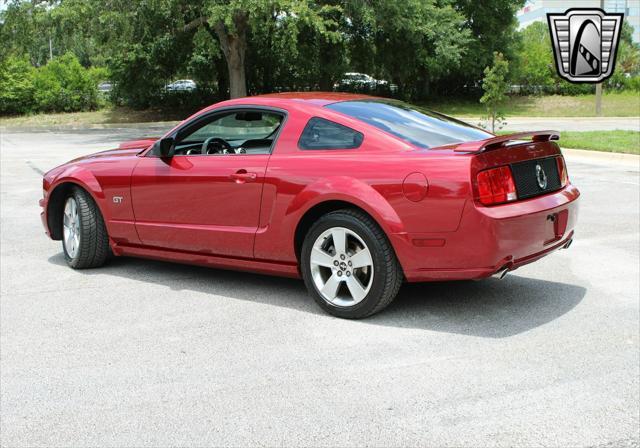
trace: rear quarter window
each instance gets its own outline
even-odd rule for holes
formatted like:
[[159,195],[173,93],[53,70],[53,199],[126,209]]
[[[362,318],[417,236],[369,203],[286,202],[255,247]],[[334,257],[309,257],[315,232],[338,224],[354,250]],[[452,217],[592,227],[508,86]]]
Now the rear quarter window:
[[428,148],[486,139],[494,136],[489,133],[465,123],[438,113],[395,100],[374,99],[376,100],[355,100],[339,102],[330,104],[325,107],[357,119],[393,135],[419,148]]
[[300,149],[307,150],[338,149],[354,149],[360,146],[364,137],[362,133],[348,127],[322,118],[315,117],[309,120],[302,133],[299,140],[298,145]]

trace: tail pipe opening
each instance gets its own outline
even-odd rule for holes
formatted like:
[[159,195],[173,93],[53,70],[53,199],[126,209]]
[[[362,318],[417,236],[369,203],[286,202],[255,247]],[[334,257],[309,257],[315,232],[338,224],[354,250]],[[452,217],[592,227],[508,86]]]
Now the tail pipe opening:
[[501,280],[505,278],[505,277],[509,271],[509,267],[508,266],[504,266],[494,273],[491,277],[494,278]]

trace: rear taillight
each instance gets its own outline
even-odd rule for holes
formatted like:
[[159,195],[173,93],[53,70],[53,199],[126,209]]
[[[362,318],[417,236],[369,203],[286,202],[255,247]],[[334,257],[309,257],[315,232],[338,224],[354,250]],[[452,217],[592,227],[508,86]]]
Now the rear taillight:
[[563,156],[560,156],[556,158],[557,165],[559,178],[560,179],[561,187],[565,187],[568,183],[568,175],[566,165]]
[[511,170],[508,166],[504,166],[479,172],[477,176],[478,191],[479,195],[478,199],[484,205],[492,205],[509,202],[517,200],[517,194]]

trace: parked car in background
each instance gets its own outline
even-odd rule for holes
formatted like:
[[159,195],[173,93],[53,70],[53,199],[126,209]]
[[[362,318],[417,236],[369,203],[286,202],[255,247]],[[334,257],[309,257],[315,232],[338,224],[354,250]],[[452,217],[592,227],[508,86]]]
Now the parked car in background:
[[389,84],[389,81],[376,79],[367,74],[352,72],[348,72],[343,75],[342,79],[334,84],[334,90],[340,91],[363,92],[373,92],[379,90],[389,90],[392,92],[397,91],[397,85],[393,84]]
[[113,83],[106,81],[98,84],[97,88],[99,93],[104,96],[108,96],[111,92],[113,89]]
[[366,89],[375,89],[377,86],[377,80],[369,75],[355,72],[351,72],[349,73],[345,73],[342,79],[333,86],[337,89],[345,88],[350,89],[359,89],[357,88]]
[[178,80],[166,85],[165,89],[168,91],[172,91],[176,92],[179,91],[183,91],[190,92],[196,90],[197,86],[193,80]]
[[412,282],[479,279],[503,275],[571,244],[578,213],[579,190],[571,184],[554,130],[497,136],[454,119],[398,101],[355,94],[310,92],[255,96],[216,103],[178,125],[163,137],[125,142],[119,148],[75,159],[44,174],[41,217],[48,236],[61,241],[65,259],[72,268],[95,268],[105,263],[110,255],[135,256],[303,278],[312,297],[325,311],[343,318],[362,318],[380,311],[394,299],[403,281]]

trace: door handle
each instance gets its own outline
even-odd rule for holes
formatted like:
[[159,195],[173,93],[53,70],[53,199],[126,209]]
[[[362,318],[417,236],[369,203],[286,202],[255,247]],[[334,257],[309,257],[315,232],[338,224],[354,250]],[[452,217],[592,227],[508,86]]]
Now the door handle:
[[254,182],[257,178],[257,174],[252,172],[247,172],[246,170],[242,169],[240,170],[239,170],[235,173],[231,174],[230,178],[237,183]]

